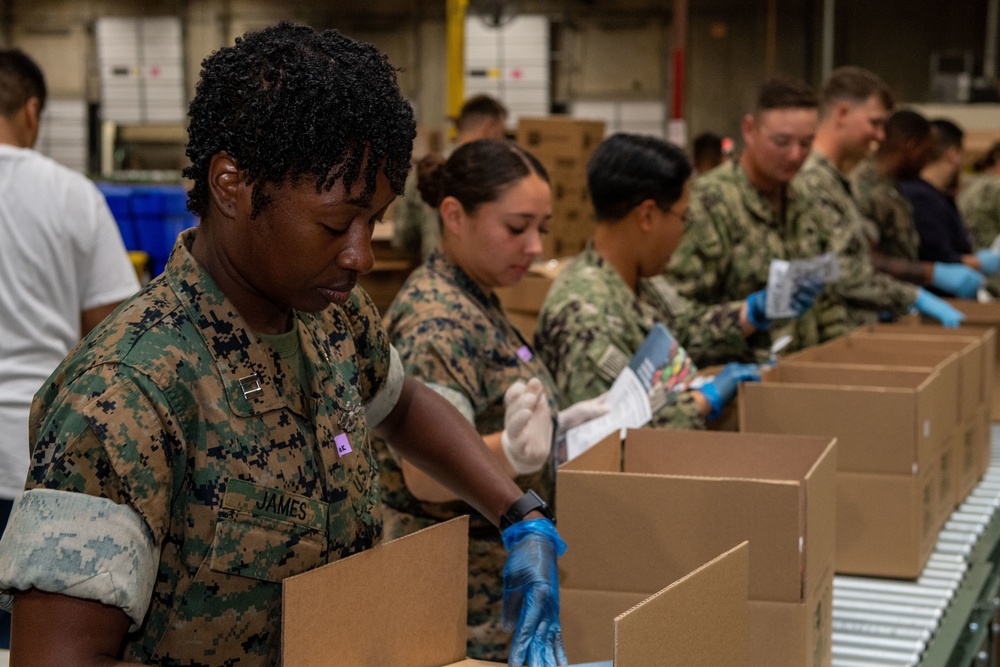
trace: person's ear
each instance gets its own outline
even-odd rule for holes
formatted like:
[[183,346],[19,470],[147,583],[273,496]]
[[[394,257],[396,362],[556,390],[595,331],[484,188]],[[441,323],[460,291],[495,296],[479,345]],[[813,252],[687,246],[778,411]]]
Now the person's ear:
[[466,216],[464,208],[460,201],[451,195],[443,199],[439,207],[443,227],[448,230],[450,234],[460,235],[464,226],[463,223]]
[[42,109],[41,100],[36,96],[32,96],[26,102],[20,112],[20,123],[23,129],[22,146],[28,148],[33,147],[37,140],[40,128],[40,117]]
[[741,122],[741,132],[744,139],[744,144],[748,144],[748,137],[751,136],[756,126],[753,114],[745,114]]
[[649,233],[654,227],[660,210],[658,204],[651,199],[646,199],[636,207],[638,225],[640,230],[644,233]]
[[835,104],[832,110],[832,115],[836,122],[839,124],[843,123],[846,117],[850,114],[852,107],[848,101],[842,100]]
[[962,161],[962,149],[956,146],[950,146],[947,150],[949,159],[952,164],[961,165]]
[[240,212],[249,210],[251,187],[246,183],[242,172],[238,167],[234,158],[225,151],[220,151],[211,158],[208,172],[208,187],[211,198],[216,207],[225,218],[236,218]]

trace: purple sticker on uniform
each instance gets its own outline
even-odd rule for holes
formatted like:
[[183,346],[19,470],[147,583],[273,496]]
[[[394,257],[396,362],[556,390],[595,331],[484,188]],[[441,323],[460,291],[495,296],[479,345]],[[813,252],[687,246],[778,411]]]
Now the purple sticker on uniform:
[[352,452],[352,450],[346,434],[342,433],[334,437],[334,439],[336,446],[336,450],[339,456],[342,457]]
[[529,362],[533,358],[533,354],[526,344],[518,349],[516,353],[519,358],[524,362]]

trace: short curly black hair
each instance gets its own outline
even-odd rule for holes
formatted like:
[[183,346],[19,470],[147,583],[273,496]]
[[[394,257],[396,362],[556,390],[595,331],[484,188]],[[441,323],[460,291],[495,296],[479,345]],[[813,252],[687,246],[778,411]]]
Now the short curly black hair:
[[377,174],[381,167],[396,194],[402,193],[409,167],[416,122],[410,104],[401,96],[394,69],[383,54],[372,45],[356,41],[332,29],[320,33],[307,26],[284,22],[238,38],[233,46],[220,49],[203,60],[200,80],[189,108],[187,155],[192,162],[183,174],[194,181],[187,204],[190,211],[203,218],[209,209],[208,172],[212,157],[223,150],[233,157],[252,188],[252,216],[256,216],[269,201],[269,185],[296,181],[303,177],[315,178],[317,192],[331,188],[340,179],[349,190],[360,176],[364,179],[363,200],[373,197]]

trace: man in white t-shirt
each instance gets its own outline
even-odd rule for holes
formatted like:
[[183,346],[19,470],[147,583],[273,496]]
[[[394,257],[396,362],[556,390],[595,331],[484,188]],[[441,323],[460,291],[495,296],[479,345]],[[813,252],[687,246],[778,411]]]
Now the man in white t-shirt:
[[[32,397],[68,352],[123,300],[137,291],[139,284],[115,222],[101,193],[88,179],[33,150],[46,95],[43,73],[23,51],[0,49],[0,535],[6,525],[13,498],[23,490],[29,463],[28,418]],[[9,614],[0,611],[0,649],[9,646]]]

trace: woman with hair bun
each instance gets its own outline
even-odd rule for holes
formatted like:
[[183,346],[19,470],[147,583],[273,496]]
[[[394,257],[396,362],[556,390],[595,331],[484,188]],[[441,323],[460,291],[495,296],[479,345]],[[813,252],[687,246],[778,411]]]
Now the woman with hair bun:
[[[446,161],[427,159],[418,164],[418,184],[424,200],[438,209],[442,232],[440,246],[411,274],[385,315],[385,326],[408,374],[415,375],[454,405],[475,427],[503,467],[522,489],[535,492],[540,500],[551,501],[554,480],[553,435],[607,411],[601,400],[586,401],[557,414],[558,399],[552,377],[526,340],[508,320],[494,290],[517,284],[540,254],[551,215],[551,192],[545,168],[531,155],[511,142],[487,138],[461,145]],[[501,622],[504,547],[496,528],[455,495],[383,446],[380,457],[387,537],[396,537],[459,515],[470,514],[468,652],[471,658],[507,661],[510,639]]]

